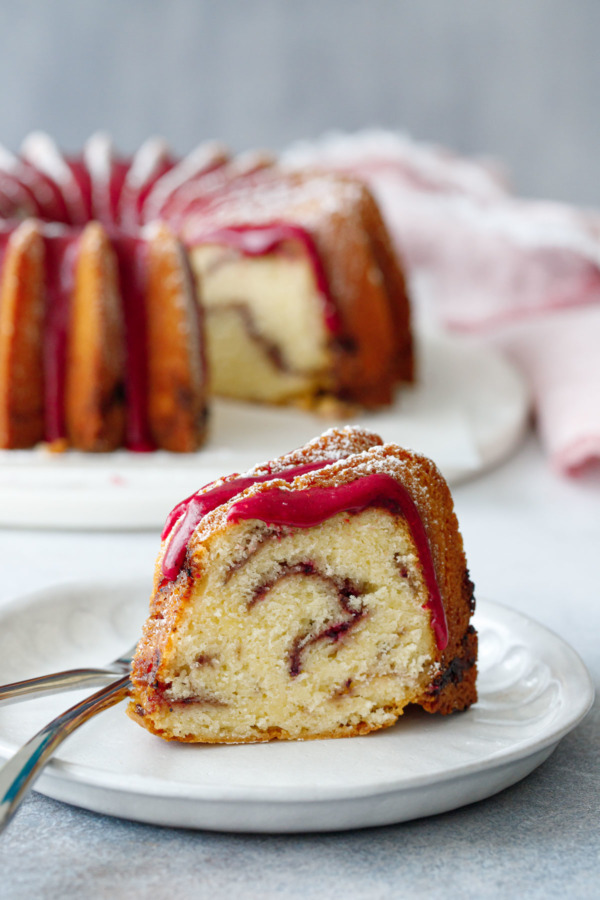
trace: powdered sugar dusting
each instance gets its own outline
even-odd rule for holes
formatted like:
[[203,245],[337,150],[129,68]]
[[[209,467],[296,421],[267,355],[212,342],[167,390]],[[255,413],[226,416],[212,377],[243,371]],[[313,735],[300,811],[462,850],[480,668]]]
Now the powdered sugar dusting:
[[84,161],[91,178],[92,190],[92,208],[94,216],[103,222],[109,222],[111,218],[110,197],[110,183],[114,153],[112,141],[109,135],[103,132],[97,132],[85,144],[83,153]]
[[316,172],[304,173],[287,173],[276,166],[271,166],[250,177],[234,177],[233,171],[219,189],[211,194],[203,185],[199,185],[197,194],[193,183],[187,187],[184,194],[186,221],[184,228],[184,236],[193,244],[194,235],[206,230],[205,221],[209,221],[212,228],[225,227],[233,225],[264,225],[279,221],[291,222],[313,232],[331,217],[346,216],[360,202],[365,188],[360,182],[337,175]]
[[[298,476],[291,482],[275,479],[267,483],[255,485],[243,492],[248,495],[275,487],[288,491],[304,490],[314,486],[333,486],[375,474],[387,475],[404,484],[411,480],[416,467],[423,465],[440,480],[444,479],[432,461],[412,451],[406,450],[393,444],[373,445],[364,449],[358,448],[351,434],[346,435],[345,452],[340,444],[337,448],[337,428],[330,431],[331,441],[328,458],[334,457],[338,454],[337,460],[317,471]],[[415,497],[415,502],[419,499],[424,500],[426,492],[415,482],[415,492],[424,494],[421,498]],[[279,470],[272,463],[270,472]],[[320,458],[318,452],[314,458]],[[352,427],[346,431],[353,432]],[[286,466],[280,466],[282,471]]]
[[113,145],[110,136],[104,132],[97,132],[88,139],[84,146],[84,160],[92,179],[108,184],[111,170],[111,161],[113,153]]
[[26,137],[22,145],[21,152],[23,158],[60,184],[66,183],[72,176],[62,154],[50,136],[41,132],[33,132]]
[[209,167],[221,160],[225,161],[228,157],[228,151],[223,145],[217,142],[210,142],[202,144],[159,179],[153,187],[144,207],[144,221],[150,221],[159,216],[162,206],[176,190],[187,182],[197,177]]
[[56,183],[61,192],[72,222],[77,224],[85,222],[88,216],[80,189],[71,169],[62,153],[52,138],[43,132],[33,132],[24,140],[21,153],[23,158],[29,162]]
[[[433,461],[393,444],[383,444],[379,436],[361,427],[347,426],[343,428],[331,428],[302,447],[274,460],[259,464],[243,474],[235,473],[221,478],[203,487],[194,496],[199,496],[238,479],[279,473],[295,466],[323,461],[328,463],[316,471],[297,476],[290,482],[276,477],[250,486],[208,514],[198,526],[203,532],[210,529],[217,520],[219,513],[227,509],[241,497],[250,497],[265,490],[276,489],[287,491],[304,490],[314,486],[334,486],[374,474],[386,474],[408,487],[419,510],[427,508],[428,484],[432,477],[437,483],[446,484]],[[425,472],[427,477],[422,481],[415,473]]]
[[17,157],[3,145],[0,145],[0,169],[8,173],[14,174],[18,168],[19,162]]
[[126,184],[133,189],[138,189],[147,183],[156,173],[168,158],[169,152],[168,143],[162,138],[154,137],[145,141],[135,154],[132,160],[127,176]]

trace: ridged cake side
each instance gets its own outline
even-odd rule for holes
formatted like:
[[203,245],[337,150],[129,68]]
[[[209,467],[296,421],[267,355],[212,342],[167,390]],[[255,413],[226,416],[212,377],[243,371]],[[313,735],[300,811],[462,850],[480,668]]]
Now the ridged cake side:
[[2,234],[4,255],[0,288],[0,447],[23,448],[32,446],[42,439],[44,434],[44,395],[42,342],[44,311],[43,290],[44,245],[38,224],[33,221],[22,223],[14,232]]
[[11,225],[0,231],[0,448],[28,448],[44,441],[54,450],[110,451],[124,445],[133,450],[163,449],[182,452],[196,450],[204,442],[208,399],[200,311],[196,299],[196,289],[183,246],[166,226],[154,227],[136,235],[110,234],[99,222],[91,222],[80,229],[28,220],[20,225]]

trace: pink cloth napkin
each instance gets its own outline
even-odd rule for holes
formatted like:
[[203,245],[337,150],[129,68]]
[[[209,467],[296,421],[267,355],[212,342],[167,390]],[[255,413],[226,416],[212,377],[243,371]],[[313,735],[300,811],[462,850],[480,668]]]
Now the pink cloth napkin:
[[380,204],[394,240],[411,276],[425,276],[437,317],[449,328],[476,333],[498,346],[513,359],[530,381],[539,431],[552,463],[561,471],[572,475],[600,461],[600,215],[558,203],[520,200],[510,193],[500,168],[488,161],[467,159],[389,132],[375,131],[351,135],[330,135],[315,143],[298,144],[283,155],[286,165],[321,165],[358,176],[369,184]]

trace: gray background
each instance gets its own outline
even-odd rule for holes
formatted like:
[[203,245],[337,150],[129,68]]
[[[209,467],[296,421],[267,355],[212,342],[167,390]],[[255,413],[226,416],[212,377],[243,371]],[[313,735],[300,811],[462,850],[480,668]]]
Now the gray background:
[[0,0],[0,79],[2,102],[0,140],[15,150],[31,128],[45,128],[66,148],[76,150],[91,132],[101,127],[110,130],[121,149],[132,152],[149,133],[165,134],[181,153],[206,137],[221,137],[238,149],[253,146],[282,147],[295,138],[316,136],[330,127],[355,129],[374,124],[409,130],[417,137],[444,142],[462,151],[498,154],[508,163],[519,191],[600,206],[600,117],[598,113],[600,74],[600,0],[278,0]]

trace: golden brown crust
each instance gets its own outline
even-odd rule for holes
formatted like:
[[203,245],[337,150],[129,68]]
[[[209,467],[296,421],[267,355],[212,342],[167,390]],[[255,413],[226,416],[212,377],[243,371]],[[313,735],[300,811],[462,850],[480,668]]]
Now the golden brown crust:
[[44,246],[40,226],[32,219],[18,227],[9,238],[2,273],[0,305],[0,448],[28,448],[44,439],[43,325],[44,309]]
[[462,637],[456,655],[445,668],[441,668],[429,689],[420,701],[420,705],[428,712],[446,714],[467,708],[477,700],[477,690],[476,686],[478,643],[477,634],[473,627],[469,626]]
[[[336,487],[372,473],[386,473],[397,479],[408,491],[415,503],[427,535],[448,626],[448,643],[438,657],[438,675],[418,702],[426,711],[446,714],[467,707],[477,699],[475,683],[476,673],[477,637],[470,624],[473,607],[473,587],[468,577],[462,541],[449,488],[435,465],[424,457],[393,445],[380,446],[374,442],[371,447],[318,470],[299,476],[290,484],[280,479],[256,484],[204,516],[190,540],[183,566],[175,582],[166,582],[162,575],[161,563],[169,538],[163,544],[155,570],[155,591],[150,603],[150,614],[133,663],[134,703],[149,712],[165,703],[159,684],[167,678],[167,662],[176,630],[190,600],[194,583],[202,577],[209,538],[224,532],[228,526],[228,515],[233,504],[244,498],[272,490],[302,491],[315,487]],[[340,446],[344,433],[332,430],[319,438],[318,447],[294,452],[293,464],[298,464],[317,451],[325,457]],[[283,457],[256,470],[277,471]],[[362,432],[361,442],[369,441],[369,432]],[[149,718],[143,724],[150,727]],[[346,436],[353,429],[345,429]]]
[[393,314],[383,275],[374,254],[369,233],[364,225],[363,207],[366,201],[366,189],[361,185],[351,185],[355,208],[353,217],[343,210],[314,225],[313,236],[326,273],[328,283],[342,322],[342,331],[332,339],[334,394],[368,408],[391,403],[396,382],[395,363],[397,344]]
[[112,451],[122,444],[125,425],[124,371],[125,352],[123,324],[116,258],[106,232],[99,223],[89,223],[81,235],[72,301],[67,354],[65,394],[65,417],[69,446],[85,451]]
[[411,322],[411,310],[406,281],[402,266],[396,254],[379,208],[372,194],[365,188],[363,203],[363,213],[366,231],[369,235],[373,252],[380,268],[383,277],[393,322],[393,334],[395,342],[395,352],[394,367],[396,378],[402,382],[410,383],[414,381],[415,373],[414,346]]
[[147,304],[148,388],[148,413],[151,433],[158,447],[177,452],[190,452],[199,448],[205,438],[207,403],[207,387],[201,342],[200,325],[197,321],[198,312],[183,248],[167,227],[161,225],[149,242],[149,264]]
[[[137,701],[128,703],[126,711],[131,719],[144,727],[153,734],[167,740],[187,743],[226,744],[263,743],[278,740],[300,740],[304,741],[326,739],[338,739],[366,735],[374,731],[393,726],[396,721],[391,721],[383,725],[373,726],[363,721],[353,725],[346,725],[330,731],[316,733],[306,732],[299,737],[291,734],[281,727],[269,727],[256,733],[255,737],[245,739],[241,738],[232,739],[222,738],[215,739],[210,736],[203,737],[201,741],[195,735],[175,736],[166,730],[156,727],[153,721],[145,714],[143,706]],[[398,717],[403,714],[404,706],[386,708],[392,715]]]

